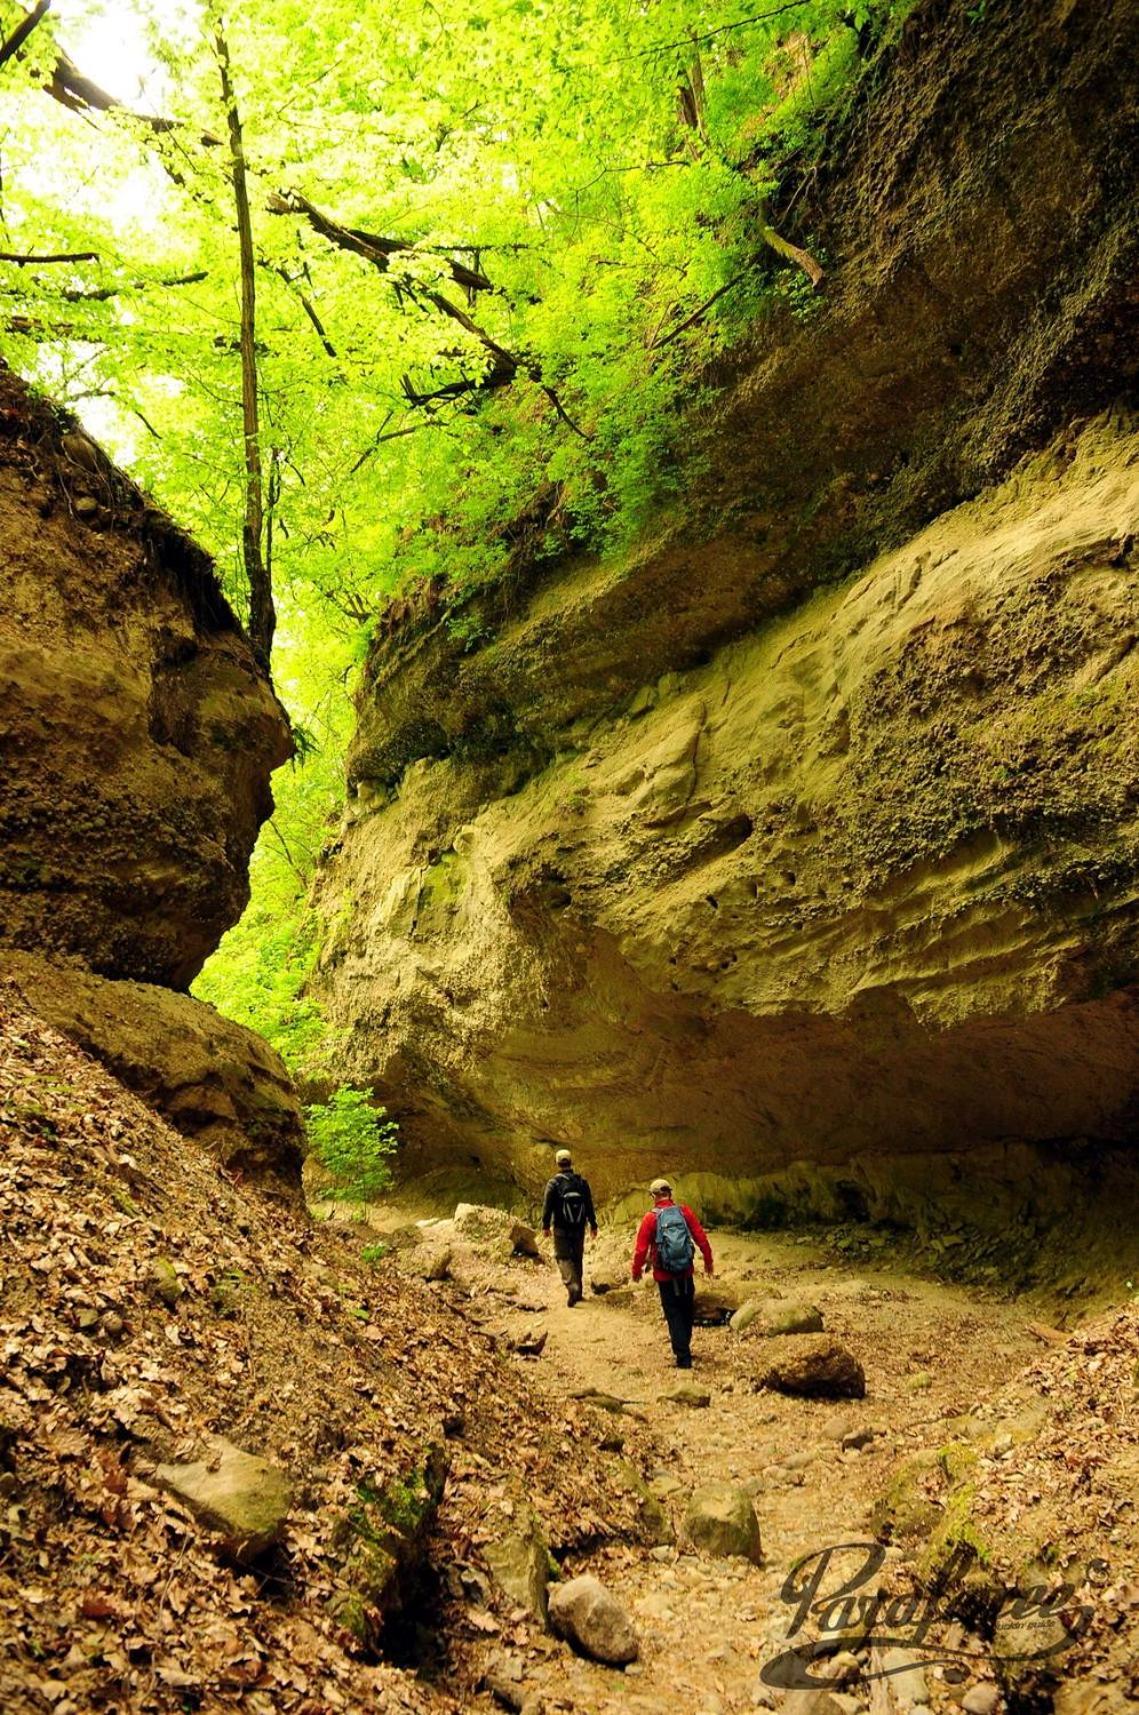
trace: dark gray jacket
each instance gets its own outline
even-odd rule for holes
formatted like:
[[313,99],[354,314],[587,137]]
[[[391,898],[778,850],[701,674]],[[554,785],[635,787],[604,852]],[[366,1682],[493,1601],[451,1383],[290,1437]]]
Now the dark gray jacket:
[[556,1232],[584,1233],[586,1226],[596,1233],[597,1224],[591,1190],[587,1180],[571,1169],[560,1169],[548,1182],[545,1193],[542,1220],[543,1230],[549,1232],[552,1226]]

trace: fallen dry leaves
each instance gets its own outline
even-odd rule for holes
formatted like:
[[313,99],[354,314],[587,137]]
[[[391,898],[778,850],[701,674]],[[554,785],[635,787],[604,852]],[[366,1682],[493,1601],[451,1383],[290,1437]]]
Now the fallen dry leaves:
[[[524,1499],[536,1506],[557,1551],[634,1528],[631,1500],[590,1467],[591,1413],[576,1404],[554,1413],[531,1395],[519,1365],[442,1295],[389,1269],[368,1269],[352,1234],[312,1228],[301,1209],[232,1182],[211,1158],[168,1128],[102,1069],[12,1001],[0,995],[0,1227],[4,1233],[0,1314],[0,1705],[8,1715],[241,1709],[252,1715],[332,1715],[341,1710],[457,1710],[464,1670],[462,1637],[523,1639],[528,1627],[491,1593],[479,1554]],[[336,1527],[365,1489],[415,1480],[429,1446],[448,1449],[452,1474],[428,1552],[447,1581],[438,1616],[455,1638],[441,1643],[453,1679],[445,1691],[365,1655],[329,1611],[344,1571]],[[286,1468],[295,1496],[285,1549],[255,1572],[228,1561],[210,1534],[148,1480],[158,1460],[184,1457],[204,1433],[220,1433]],[[156,1263],[181,1289],[169,1303],[156,1290]]]

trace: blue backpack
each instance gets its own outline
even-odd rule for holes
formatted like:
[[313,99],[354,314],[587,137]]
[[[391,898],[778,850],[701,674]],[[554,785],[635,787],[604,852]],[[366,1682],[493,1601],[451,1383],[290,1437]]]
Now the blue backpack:
[[672,1204],[658,1208],[655,1235],[655,1249],[657,1265],[666,1272],[675,1275],[684,1275],[692,1265],[695,1253],[695,1245],[683,1212],[679,1206]]

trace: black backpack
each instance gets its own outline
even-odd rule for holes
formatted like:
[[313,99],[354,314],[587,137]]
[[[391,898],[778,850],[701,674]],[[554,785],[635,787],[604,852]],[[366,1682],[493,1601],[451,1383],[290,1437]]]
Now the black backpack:
[[587,1216],[587,1188],[585,1180],[576,1172],[559,1176],[559,1214],[556,1224],[569,1232],[577,1232],[585,1227]]

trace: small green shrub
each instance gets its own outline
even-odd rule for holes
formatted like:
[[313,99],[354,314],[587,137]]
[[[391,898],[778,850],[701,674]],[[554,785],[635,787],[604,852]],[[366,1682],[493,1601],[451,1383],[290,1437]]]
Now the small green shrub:
[[361,1247],[360,1255],[361,1261],[370,1266],[376,1265],[383,1259],[387,1252],[387,1244],[380,1242],[374,1242]]
[[385,1109],[374,1106],[367,1092],[346,1086],[336,1091],[328,1102],[308,1106],[305,1111],[309,1138],[314,1154],[335,1180],[331,1195],[345,1200],[367,1202],[379,1196],[391,1183],[390,1159],[397,1145],[397,1124],[387,1119]]

